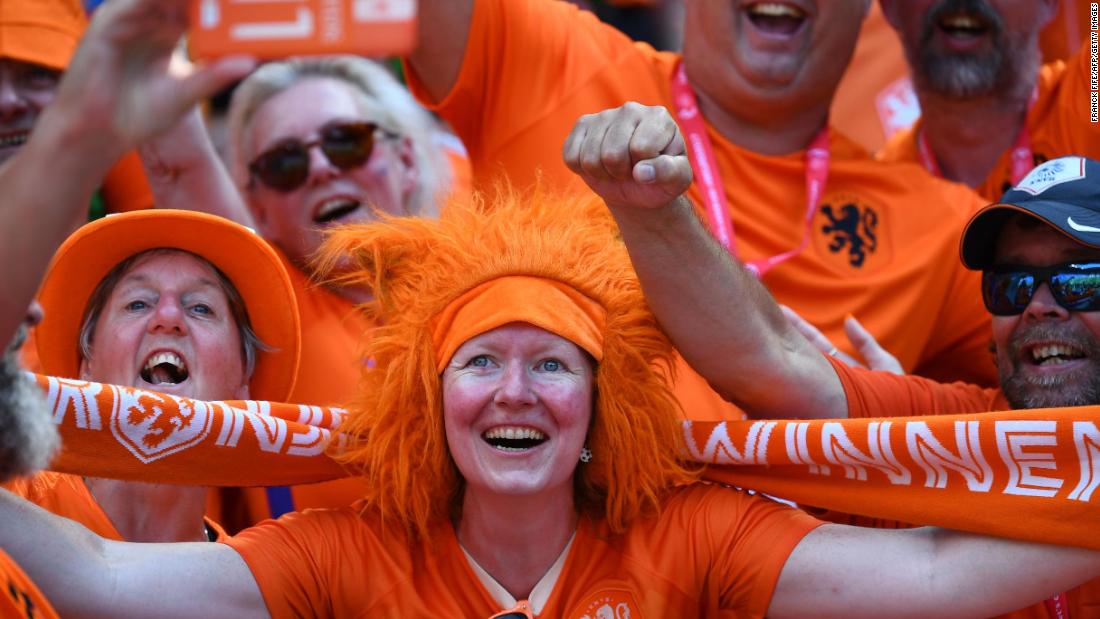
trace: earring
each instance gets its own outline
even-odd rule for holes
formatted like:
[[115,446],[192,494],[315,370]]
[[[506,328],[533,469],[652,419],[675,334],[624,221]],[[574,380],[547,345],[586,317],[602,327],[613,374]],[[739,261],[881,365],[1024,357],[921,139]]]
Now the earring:
[[588,463],[592,460],[593,454],[591,450],[585,445],[580,452],[580,462],[584,463]]

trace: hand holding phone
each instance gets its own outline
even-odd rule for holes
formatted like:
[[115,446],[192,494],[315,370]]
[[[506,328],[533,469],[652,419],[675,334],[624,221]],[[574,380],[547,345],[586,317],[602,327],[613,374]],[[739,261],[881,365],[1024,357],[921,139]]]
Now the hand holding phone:
[[205,59],[234,54],[246,54],[266,59],[298,55],[353,54],[367,56],[400,55],[409,53],[415,45],[416,29],[416,0],[191,0],[189,49],[193,58]]

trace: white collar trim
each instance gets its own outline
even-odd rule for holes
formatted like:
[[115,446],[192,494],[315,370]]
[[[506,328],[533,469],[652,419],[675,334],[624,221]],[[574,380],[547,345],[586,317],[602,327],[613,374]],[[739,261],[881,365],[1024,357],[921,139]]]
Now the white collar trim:
[[[575,530],[565,547],[554,563],[535,585],[528,599],[533,614],[538,615],[546,604],[560,575],[576,534]],[[473,557],[459,544],[468,562],[479,579],[488,592],[500,606],[502,610],[508,610],[514,608],[519,602],[485,570],[481,567]]]

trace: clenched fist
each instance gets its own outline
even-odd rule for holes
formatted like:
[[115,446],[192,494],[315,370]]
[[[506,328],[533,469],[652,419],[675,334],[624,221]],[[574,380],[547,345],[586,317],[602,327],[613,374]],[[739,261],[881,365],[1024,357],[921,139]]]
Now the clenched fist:
[[651,107],[631,102],[617,108],[581,117],[565,141],[563,152],[565,164],[611,207],[658,208],[671,203],[690,186],[693,176],[680,130],[667,110],[661,106]]

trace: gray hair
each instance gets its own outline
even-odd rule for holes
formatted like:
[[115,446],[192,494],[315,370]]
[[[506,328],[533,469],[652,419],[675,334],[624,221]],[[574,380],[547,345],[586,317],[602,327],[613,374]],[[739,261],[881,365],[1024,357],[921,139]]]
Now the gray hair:
[[243,80],[234,93],[229,107],[227,146],[231,170],[238,187],[244,188],[249,181],[248,162],[254,156],[245,140],[256,112],[267,100],[301,81],[313,78],[330,78],[345,82],[365,98],[377,102],[381,117],[373,120],[383,129],[410,139],[419,181],[404,205],[408,214],[430,216],[438,214],[437,201],[450,185],[450,169],[446,157],[433,140],[434,119],[390,73],[386,68],[376,62],[359,57],[342,55],[338,56],[293,58],[263,65]]
[[60,442],[56,426],[41,390],[30,376],[19,365],[19,348],[25,338],[27,326],[25,322],[0,359],[0,483],[14,477],[28,476],[45,467],[59,446]]
[[89,298],[84,313],[78,341],[81,358],[88,359],[92,357],[94,332],[103,308],[118,282],[141,260],[150,257],[174,253],[182,253],[193,257],[210,267],[216,275],[217,283],[226,297],[230,311],[238,330],[242,358],[244,362],[244,377],[250,378],[255,367],[258,351],[272,351],[273,348],[265,344],[253,330],[244,301],[234,285],[222,271],[205,259],[191,252],[173,248],[153,248],[133,255],[118,263],[99,283]]

